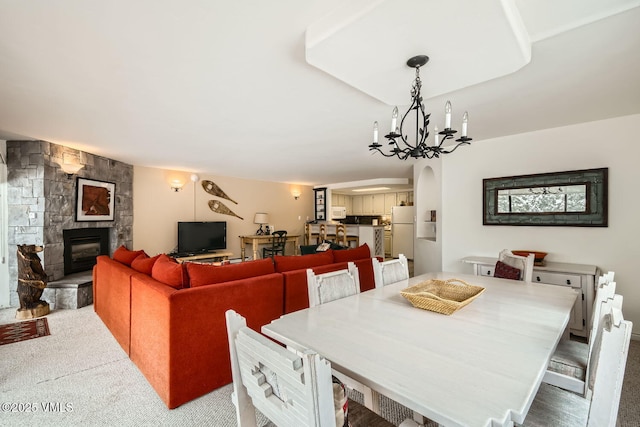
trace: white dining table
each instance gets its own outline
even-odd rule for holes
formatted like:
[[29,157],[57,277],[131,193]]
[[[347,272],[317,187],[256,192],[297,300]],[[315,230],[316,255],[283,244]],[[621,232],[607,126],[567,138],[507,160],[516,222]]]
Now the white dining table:
[[[573,288],[471,275],[441,272],[425,274],[373,290],[285,315],[262,327],[263,333],[297,351],[311,348],[330,361],[334,369],[370,387],[377,392],[444,426],[507,426],[523,422],[540,384],[551,356],[567,326],[577,293]],[[414,307],[399,293],[403,289],[431,278],[447,279],[456,278],[487,289],[469,304],[448,316]]]

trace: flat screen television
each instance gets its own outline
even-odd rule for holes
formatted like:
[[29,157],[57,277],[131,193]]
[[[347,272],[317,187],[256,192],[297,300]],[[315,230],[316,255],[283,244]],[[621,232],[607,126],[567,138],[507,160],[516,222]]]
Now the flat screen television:
[[213,221],[209,222],[178,222],[178,254],[195,254],[208,252],[222,249],[226,249],[226,221]]

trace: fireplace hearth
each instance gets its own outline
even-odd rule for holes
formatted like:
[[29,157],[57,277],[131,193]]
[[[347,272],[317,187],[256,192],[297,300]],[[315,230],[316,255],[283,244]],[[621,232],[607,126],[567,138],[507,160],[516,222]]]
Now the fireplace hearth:
[[64,252],[64,272],[65,276],[71,274],[91,270],[96,263],[97,255],[109,255],[109,228],[82,228],[63,230]]

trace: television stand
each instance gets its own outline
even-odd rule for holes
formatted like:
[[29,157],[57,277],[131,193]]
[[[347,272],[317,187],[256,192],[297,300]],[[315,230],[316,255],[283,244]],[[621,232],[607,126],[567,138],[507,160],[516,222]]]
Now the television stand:
[[188,256],[179,256],[175,258],[178,263],[190,262],[211,263],[226,261],[234,254],[230,252],[209,252],[200,254]]

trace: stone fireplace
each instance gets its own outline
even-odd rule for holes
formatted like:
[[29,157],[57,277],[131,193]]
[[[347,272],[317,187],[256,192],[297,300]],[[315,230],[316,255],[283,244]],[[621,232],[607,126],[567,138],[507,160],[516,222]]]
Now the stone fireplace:
[[[8,214],[9,272],[11,284],[10,300],[11,306],[19,306],[16,290],[17,282],[17,271],[16,244],[33,244],[45,246],[43,252],[39,253],[49,284],[69,282],[69,277],[81,275],[91,281],[91,266],[85,258],[93,257],[97,250],[95,242],[79,243],[71,255],[83,266],[75,266],[71,269],[83,268],[86,273],[70,272],[65,264],[65,231],[74,230],[79,234],[106,233],[106,245],[100,240],[100,253],[111,254],[119,245],[132,246],[133,205],[132,199],[133,183],[133,166],[117,161],[44,141],[7,141],[8,201]],[[75,211],[76,193],[76,176],[69,177],[59,166],[66,163],[83,164],[77,176],[116,183],[114,221],[98,221],[84,222],[76,221]]]

